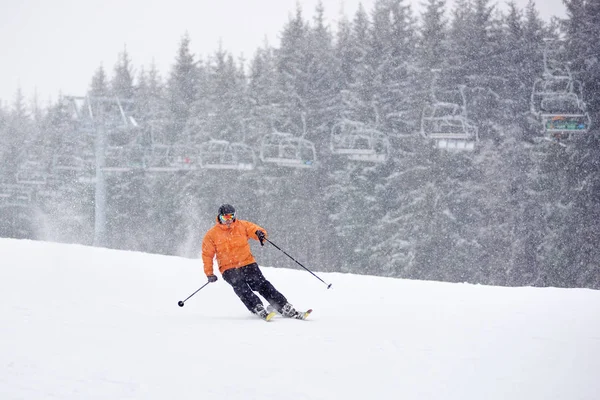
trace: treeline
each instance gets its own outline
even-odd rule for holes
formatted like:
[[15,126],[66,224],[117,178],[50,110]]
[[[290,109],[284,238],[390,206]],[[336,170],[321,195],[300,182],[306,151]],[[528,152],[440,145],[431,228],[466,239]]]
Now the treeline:
[[[267,228],[274,242],[314,269],[410,278],[512,285],[600,287],[600,156],[597,125],[600,106],[600,2],[567,0],[568,19],[546,23],[540,19],[533,1],[522,10],[510,2],[506,12],[499,11],[491,0],[458,0],[450,11],[443,0],[426,0],[422,15],[413,13],[406,0],[377,0],[371,10],[360,9],[331,28],[320,5],[308,21],[300,8],[283,26],[280,43],[259,48],[251,60],[238,59],[221,47],[204,60],[193,53],[192,38],[183,35],[173,66],[165,78],[153,65],[135,70],[128,54],[124,51],[110,74],[100,66],[92,78],[88,94],[133,99],[143,133],[192,147],[210,139],[245,142],[258,152],[263,135],[274,131],[287,132],[316,144],[318,167],[303,170],[266,165],[248,172],[204,170],[156,175],[141,171],[109,176],[108,247],[197,257],[203,232],[213,225],[217,207],[225,201],[237,206],[241,218],[250,219]],[[546,38],[564,39],[563,58],[584,88],[583,95],[594,125],[592,131],[564,146],[539,142],[540,128],[529,111],[532,86],[543,71],[543,52]],[[25,161],[42,160],[50,176],[53,157],[72,144],[74,124],[62,101],[43,109],[27,106],[19,92],[10,109],[0,109],[1,179],[9,184]],[[33,219],[46,230],[37,234],[45,239],[92,243],[94,222],[94,185],[62,177],[36,192],[44,220]],[[468,116],[477,124],[480,139],[474,152],[448,152],[439,149],[419,135],[422,108],[430,99],[431,85],[437,73],[439,86],[466,86]],[[388,135],[392,153],[385,164],[362,163],[331,154],[329,143],[334,124],[342,119],[372,126]],[[261,264],[290,267],[295,265],[273,248],[256,249]]]

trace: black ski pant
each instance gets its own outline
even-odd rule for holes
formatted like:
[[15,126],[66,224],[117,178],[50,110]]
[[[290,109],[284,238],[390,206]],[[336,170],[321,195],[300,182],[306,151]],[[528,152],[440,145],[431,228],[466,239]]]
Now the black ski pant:
[[242,267],[225,270],[222,275],[225,281],[231,285],[236,294],[248,309],[252,312],[258,304],[262,304],[262,300],[253,292],[256,291],[270,303],[276,310],[280,310],[287,303],[287,299],[264,277],[256,262]]

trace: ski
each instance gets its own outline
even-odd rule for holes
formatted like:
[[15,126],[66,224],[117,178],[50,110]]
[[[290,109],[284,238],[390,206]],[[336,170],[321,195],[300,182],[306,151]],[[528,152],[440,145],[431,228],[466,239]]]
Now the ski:
[[313,310],[311,309],[309,309],[303,313],[301,312],[298,313],[298,317],[297,315],[295,318],[304,320],[311,314]]
[[[304,312],[299,311],[298,310],[294,316],[288,317],[289,318],[304,320],[305,319],[311,314],[313,310],[312,309],[308,309],[308,310]],[[275,314],[280,314],[270,305],[266,305],[268,306],[266,308],[267,312]]]
[[269,312],[269,314],[265,317],[265,321],[268,322],[277,314],[276,312],[272,311],[273,312]]

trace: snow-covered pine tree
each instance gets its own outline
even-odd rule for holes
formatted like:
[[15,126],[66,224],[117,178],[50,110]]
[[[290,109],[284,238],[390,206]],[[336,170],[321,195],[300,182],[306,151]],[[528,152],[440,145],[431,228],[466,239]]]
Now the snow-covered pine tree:
[[339,67],[339,62],[334,51],[333,36],[325,20],[323,4],[319,1],[313,17],[313,23],[309,25],[307,37],[308,68],[306,98],[306,138],[314,142],[318,148],[319,159],[327,155],[331,130],[335,117],[339,112],[339,95],[341,84],[341,75]]
[[278,84],[283,97],[281,105],[284,119],[277,122],[276,130],[290,133],[296,136],[302,136],[305,132],[305,124],[308,111],[307,96],[309,68],[310,58],[308,44],[309,27],[303,16],[302,9],[298,3],[295,15],[289,19],[285,25],[281,34],[281,40],[277,55]]
[[191,40],[187,32],[181,39],[175,63],[171,69],[167,83],[167,96],[170,113],[170,118],[166,135],[168,142],[172,144],[182,140],[187,123],[190,116],[190,110],[193,104],[198,98],[198,66],[194,56],[190,49]]
[[134,92],[133,71],[133,67],[126,48],[121,52],[119,53],[118,58],[113,70],[114,74],[111,80],[111,90],[112,94],[120,99],[132,100]]

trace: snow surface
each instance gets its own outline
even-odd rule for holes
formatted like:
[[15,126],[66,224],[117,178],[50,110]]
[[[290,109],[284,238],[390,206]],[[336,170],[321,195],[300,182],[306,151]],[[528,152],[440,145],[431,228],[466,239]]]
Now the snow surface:
[[182,309],[176,305],[206,282],[199,260],[33,241],[0,239],[2,262],[0,269],[0,399],[193,399],[197,400],[298,399],[504,399],[600,399],[600,292],[586,289],[510,288],[406,280],[332,273],[317,273],[333,285],[330,290],[304,270],[262,268],[266,276],[298,308],[315,310],[307,322],[277,318],[267,324],[249,313],[222,279],[196,293]]

